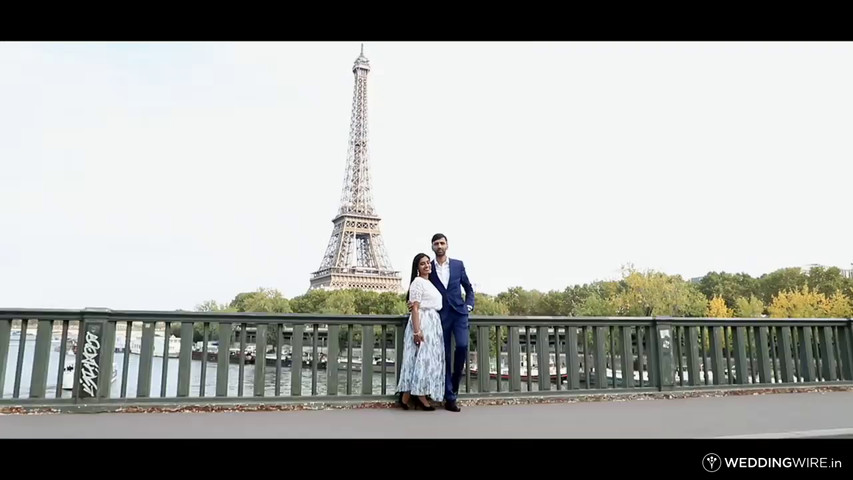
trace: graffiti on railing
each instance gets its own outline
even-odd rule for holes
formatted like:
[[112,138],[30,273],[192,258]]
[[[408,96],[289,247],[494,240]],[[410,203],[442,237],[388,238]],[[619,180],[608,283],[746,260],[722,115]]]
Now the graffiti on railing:
[[84,397],[83,393],[88,397],[96,397],[98,389],[99,367],[101,344],[100,345],[101,324],[92,323],[88,325],[85,333],[85,339],[82,351],[80,386],[82,391],[80,396]]
[[671,345],[671,335],[669,329],[661,329],[660,331],[661,345],[664,350],[669,349]]

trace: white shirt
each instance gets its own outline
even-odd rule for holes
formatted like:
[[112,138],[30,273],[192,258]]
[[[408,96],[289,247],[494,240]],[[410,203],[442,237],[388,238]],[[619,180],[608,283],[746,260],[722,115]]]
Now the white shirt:
[[436,274],[441,282],[446,289],[448,287],[450,274],[450,257],[445,257],[445,264],[440,264],[436,259],[435,264],[436,270]]

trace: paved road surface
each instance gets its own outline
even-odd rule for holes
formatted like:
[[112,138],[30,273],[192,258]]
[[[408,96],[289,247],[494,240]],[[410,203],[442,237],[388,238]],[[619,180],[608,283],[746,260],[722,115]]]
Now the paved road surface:
[[802,437],[827,436],[853,438],[853,392],[832,392],[698,398],[503,406],[470,406],[457,413],[438,410],[431,412],[384,409],[228,413],[0,415],[0,438],[260,438],[283,437],[312,438],[395,438],[407,437],[528,438],[662,438],[666,437],[699,438],[750,436],[769,437]]

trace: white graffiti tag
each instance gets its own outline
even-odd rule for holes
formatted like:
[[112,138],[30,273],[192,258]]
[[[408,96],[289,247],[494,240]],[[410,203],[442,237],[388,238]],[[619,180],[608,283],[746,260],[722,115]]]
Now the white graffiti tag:
[[96,358],[100,349],[100,344],[98,340],[98,336],[90,332],[86,332],[85,344],[83,350],[83,355],[81,373],[81,384],[85,392],[94,397],[98,388],[97,381],[99,374],[99,367],[97,363]]

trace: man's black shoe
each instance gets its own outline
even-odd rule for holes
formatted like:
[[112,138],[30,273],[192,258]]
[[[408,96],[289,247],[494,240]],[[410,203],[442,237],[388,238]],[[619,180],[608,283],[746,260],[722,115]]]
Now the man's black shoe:
[[461,408],[457,405],[455,401],[448,401],[446,402],[445,403],[444,408],[449,411],[456,412],[460,412]]

